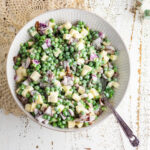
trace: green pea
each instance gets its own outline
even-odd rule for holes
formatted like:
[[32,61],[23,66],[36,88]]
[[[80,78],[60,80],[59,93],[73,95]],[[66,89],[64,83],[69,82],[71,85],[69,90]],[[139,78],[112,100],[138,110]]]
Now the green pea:
[[87,126],[85,127],[89,126],[89,123],[88,122],[84,122],[84,126]]
[[15,65],[12,67],[16,70],[20,67],[17,66]]
[[36,106],[37,109],[40,109],[41,107],[40,103],[39,105],[38,103]]
[[46,114],[44,114],[43,117],[46,121],[48,119],[48,115]]

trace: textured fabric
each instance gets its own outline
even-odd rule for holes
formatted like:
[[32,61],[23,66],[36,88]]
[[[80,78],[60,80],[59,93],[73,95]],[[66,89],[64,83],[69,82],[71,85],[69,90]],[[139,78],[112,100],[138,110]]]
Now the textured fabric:
[[0,7],[1,5],[0,12],[0,109],[2,108],[7,113],[12,113],[15,115],[23,115],[23,113],[16,104],[12,97],[7,83],[6,74],[6,68],[5,70],[6,64],[7,54],[12,41],[17,33],[20,29],[22,27],[30,20],[35,17],[47,11],[55,9],[64,8],[76,8],[88,10],[92,10],[95,6],[96,5],[95,0],[0,0]]

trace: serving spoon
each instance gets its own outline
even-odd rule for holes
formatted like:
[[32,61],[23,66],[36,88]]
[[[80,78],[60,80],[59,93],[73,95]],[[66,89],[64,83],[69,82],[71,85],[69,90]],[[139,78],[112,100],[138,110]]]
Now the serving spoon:
[[116,119],[122,128],[123,130],[130,142],[133,147],[137,147],[139,145],[139,141],[137,137],[133,134],[133,132],[121,117],[110,103],[107,98],[103,98],[103,102],[106,106],[110,108],[114,115]]

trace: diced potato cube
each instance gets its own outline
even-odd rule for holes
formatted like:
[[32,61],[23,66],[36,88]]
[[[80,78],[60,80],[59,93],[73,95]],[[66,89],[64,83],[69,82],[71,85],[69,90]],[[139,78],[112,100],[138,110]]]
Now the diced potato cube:
[[71,37],[71,34],[64,34],[63,37],[63,39],[67,40],[71,39],[72,35]]
[[75,125],[79,128],[81,128],[83,126],[83,122],[76,122]]
[[26,104],[25,106],[25,110],[28,112],[32,111],[31,110],[31,104]]
[[65,107],[65,106],[61,104],[57,106],[57,110],[60,112],[62,112]]
[[17,77],[16,82],[19,82],[23,80],[25,76],[26,78],[27,74],[27,73],[25,68],[23,67],[19,67],[16,71]]
[[51,92],[49,96],[48,97],[48,102],[51,102],[56,103],[58,100],[58,92]]
[[47,61],[45,60],[49,57],[47,55],[43,55],[41,59],[43,61]]
[[31,74],[30,78],[34,81],[38,81],[41,76],[37,71],[35,71]]
[[80,85],[78,91],[80,94],[84,94],[85,92],[85,88],[81,86]]
[[111,87],[119,88],[119,83],[114,81],[112,81],[108,83],[108,86]]
[[81,73],[82,76],[85,76],[88,72],[92,71],[92,67],[88,66],[89,65],[84,65],[83,69]]
[[84,64],[85,60],[82,58],[80,58],[77,60],[77,64],[80,65]]
[[114,74],[114,70],[109,70],[111,71],[106,71],[105,73],[108,78],[111,78]]
[[27,93],[32,92],[30,91],[34,90],[32,86],[28,86],[23,90],[22,95],[24,97],[26,97]]
[[81,97],[76,93],[75,92],[72,96],[73,99],[77,101],[81,100]]
[[77,42],[76,46],[79,51],[85,48],[84,41],[83,40],[79,40],[81,41]]
[[93,99],[94,97],[92,93],[88,93],[88,97],[89,99]]
[[54,56],[56,57],[60,56],[58,55],[62,52],[58,47],[55,52],[54,50]]
[[99,94],[96,89],[92,88],[91,90],[90,88],[90,94],[91,92],[94,98],[98,96],[99,96]]
[[110,59],[113,61],[117,60],[117,55],[112,55],[111,54]]
[[74,128],[75,126],[75,121],[68,121],[68,128]]
[[62,26],[66,28],[66,29],[70,29],[72,26],[73,25],[69,22],[67,22]]
[[83,38],[88,35],[88,29],[87,31],[84,27],[83,29],[82,27],[81,34]]
[[66,74],[65,70],[62,70],[59,74],[59,78],[62,79]]
[[43,104],[43,100],[41,95],[39,93],[38,95],[38,99],[36,100],[36,104]]

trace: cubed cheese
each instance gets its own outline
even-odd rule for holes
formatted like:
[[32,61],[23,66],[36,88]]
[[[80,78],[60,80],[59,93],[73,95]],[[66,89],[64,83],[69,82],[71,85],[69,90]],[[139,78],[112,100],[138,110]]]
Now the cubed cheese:
[[109,70],[111,71],[106,71],[105,73],[108,78],[111,78],[114,74],[114,70]]
[[35,43],[32,41],[28,41],[28,45],[31,46]]
[[36,104],[43,104],[43,100],[41,95],[39,93],[37,97],[38,97],[36,100]]
[[43,61],[47,61],[45,60],[49,57],[47,55],[43,55],[41,59]]
[[70,29],[72,26],[73,25],[69,22],[67,22],[62,26],[66,28],[66,29]]
[[23,67],[19,67],[16,71],[17,76],[16,81],[17,82],[19,82],[23,80],[25,76],[26,78],[27,74],[27,73],[25,68]]
[[65,70],[62,70],[59,74],[59,78],[62,79],[66,74]]
[[76,30],[74,29],[71,29],[69,33],[72,37],[73,36],[78,33],[80,33]]
[[65,107],[65,106],[61,104],[57,106],[57,110],[60,112],[62,112]]
[[65,95],[67,96],[72,95],[71,86],[63,86],[64,92],[65,90]]
[[63,86],[64,91],[66,92],[70,90],[71,88],[71,86]]
[[113,87],[118,88],[119,87],[119,83],[114,81],[112,81],[108,83],[109,88],[110,87]]
[[30,35],[33,37],[37,34],[39,33],[35,30],[31,30],[33,31],[30,31]]
[[98,72],[104,71],[103,70],[103,68],[101,67],[99,67],[95,70]]
[[88,113],[88,110],[80,103],[78,103],[77,107],[76,105],[76,110],[78,114],[82,112],[87,113]]
[[31,105],[31,109],[30,112],[34,112],[34,111],[36,107],[36,103],[32,103]]
[[63,39],[67,40],[71,39],[72,35],[71,37],[71,34],[64,34],[63,37]]
[[77,39],[81,39],[82,37],[82,35],[78,32],[77,32],[72,36]]
[[98,96],[99,96],[99,94],[96,89],[92,88],[91,90],[90,88],[90,93],[92,94],[94,98]]
[[25,106],[25,110],[28,112],[34,112],[34,110],[36,107],[36,103],[31,103],[33,104],[26,104]]
[[77,42],[76,46],[79,51],[85,48],[85,46],[83,40],[79,40],[81,41]]
[[80,79],[79,81],[79,77],[74,77],[74,81],[75,83],[79,83]]
[[100,54],[101,55],[104,62],[105,65],[109,60],[109,57],[107,56],[107,52],[103,50]]
[[31,108],[31,104],[26,104],[25,106],[25,110],[28,112],[30,112]]
[[41,76],[37,71],[35,71],[31,74],[30,78],[34,81],[38,81]]
[[102,58],[107,56],[107,52],[103,50],[104,51],[100,52],[100,54],[102,57]]
[[77,60],[77,64],[80,65],[84,64],[85,60],[82,58],[80,58]]
[[110,59],[113,61],[117,60],[117,55],[112,55],[111,54]]
[[73,99],[77,101],[81,100],[81,97],[76,93],[75,92],[72,96]]
[[43,111],[47,109],[46,108],[49,106],[47,104],[43,103],[41,107],[42,112]]
[[49,22],[48,25],[50,28],[55,28],[53,27],[57,24],[54,22]]
[[89,72],[92,71],[92,67],[88,66],[89,65],[84,65],[81,75],[84,76]]
[[85,88],[83,86],[79,86],[78,93],[83,94],[85,93]]
[[61,87],[61,82],[59,80],[55,80],[54,82],[55,86],[60,87]]
[[87,31],[84,27],[83,29],[82,27],[81,34],[83,38],[88,35],[88,29]]
[[83,122],[75,122],[75,125],[79,128],[81,128],[83,126]]
[[93,99],[94,97],[92,93],[88,93],[88,97],[89,99]]
[[58,48],[54,51],[54,56],[56,57],[60,56],[59,55],[62,51]]
[[51,92],[49,96],[48,97],[48,102],[51,102],[56,103],[58,100],[58,92]]
[[68,121],[68,128],[74,128],[75,126],[75,121]]
[[34,90],[32,86],[25,86],[27,87],[23,90],[22,95],[24,97],[26,97],[27,93],[32,92],[30,91]]

